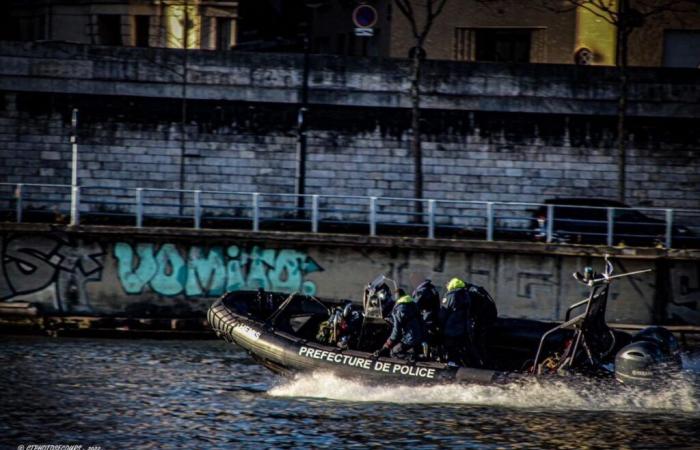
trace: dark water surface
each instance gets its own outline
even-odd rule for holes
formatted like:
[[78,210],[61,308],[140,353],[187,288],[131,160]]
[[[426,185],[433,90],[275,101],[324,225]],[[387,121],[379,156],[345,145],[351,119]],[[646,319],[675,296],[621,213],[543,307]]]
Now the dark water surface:
[[577,389],[558,383],[506,387],[442,386],[421,388],[366,386],[319,373],[290,380],[281,379],[255,364],[243,351],[220,341],[145,341],[0,337],[0,446],[10,448],[33,444],[76,444],[99,445],[105,450],[120,448],[219,448],[400,447],[423,448],[700,448],[700,388],[694,383],[684,379],[656,392],[610,390],[594,383]]

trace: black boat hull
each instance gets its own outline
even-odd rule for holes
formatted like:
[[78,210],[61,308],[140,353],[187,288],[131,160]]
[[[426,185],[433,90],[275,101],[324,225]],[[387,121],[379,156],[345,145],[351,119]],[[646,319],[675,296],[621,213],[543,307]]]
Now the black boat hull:
[[371,379],[375,382],[410,384],[427,384],[460,382],[488,384],[493,383],[502,383],[511,377],[505,372],[482,369],[460,367],[434,362],[421,361],[413,362],[385,357],[374,358],[371,353],[351,350],[345,350],[320,344],[267,326],[261,321],[253,319],[230,306],[230,297],[224,297],[213,304],[208,313],[208,320],[215,332],[226,341],[237,345],[248,351],[253,358],[272,371],[287,376],[301,372],[328,371],[345,378]]

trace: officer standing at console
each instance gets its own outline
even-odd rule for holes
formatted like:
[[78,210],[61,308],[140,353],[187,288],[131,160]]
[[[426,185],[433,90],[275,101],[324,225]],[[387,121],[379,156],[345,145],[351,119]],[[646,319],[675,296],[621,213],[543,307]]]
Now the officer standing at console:
[[452,278],[446,287],[447,292],[441,302],[439,314],[439,319],[442,341],[443,357],[449,362],[472,367],[480,367],[483,363],[473,350],[473,344],[470,340],[470,329],[473,325],[471,314],[471,301],[466,283],[458,278]]

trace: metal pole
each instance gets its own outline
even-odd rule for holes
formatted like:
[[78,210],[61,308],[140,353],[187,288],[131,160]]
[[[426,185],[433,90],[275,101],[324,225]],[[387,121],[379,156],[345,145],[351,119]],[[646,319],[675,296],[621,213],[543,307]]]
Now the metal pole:
[[547,242],[552,242],[552,238],[554,234],[554,205],[547,205]]
[[610,207],[607,210],[607,241],[606,241],[608,246],[613,246],[614,222],[614,208]]
[[554,205],[547,205],[547,213],[546,236],[546,242],[551,243],[553,239],[554,216]]
[[194,227],[199,230],[201,223],[201,200],[200,198],[201,194],[201,190],[195,190],[194,193],[193,204],[194,202]]
[[369,216],[370,236],[376,236],[376,205],[377,197],[370,197],[369,212]]
[[428,202],[429,228],[428,226],[428,238],[433,239],[435,238],[435,205],[436,203],[434,199],[430,199]]
[[252,210],[253,228],[254,233],[259,231],[259,193],[252,193],[252,204],[253,212]]
[[305,200],[305,181],[307,150],[307,143],[305,115],[308,110],[308,92],[310,41],[310,24],[307,28],[307,33],[304,39],[304,49],[303,64],[302,83],[300,95],[300,105],[297,117],[297,138],[296,161],[295,193],[297,196],[297,217],[302,218],[304,214]]
[[487,241],[494,241],[494,206],[493,202],[487,202],[486,206],[487,208]]
[[318,232],[319,208],[319,195],[313,195],[312,198],[312,230],[313,234]]
[[672,240],[672,236],[673,214],[673,209],[666,209],[666,237],[665,242],[667,248],[671,248],[673,243]]
[[78,216],[79,212],[79,200],[77,195],[79,195],[78,186],[78,155],[77,134],[78,108],[73,108],[72,113],[71,122],[72,132],[70,140],[72,145],[71,183],[71,206],[70,211],[71,217],[70,226],[79,225],[79,220]]
[[80,187],[75,185],[72,189],[72,203],[74,202],[74,206],[72,204],[71,221],[70,226],[76,226],[80,224]]
[[143,189],[141,188],[136,188],[136,227],[141,228],[143,225],[143,197],[142,199]]
[[16,189],[15,193],[16,199],[16,219],[17,223],[22,223],[23,203],[23,183],[18,183]]

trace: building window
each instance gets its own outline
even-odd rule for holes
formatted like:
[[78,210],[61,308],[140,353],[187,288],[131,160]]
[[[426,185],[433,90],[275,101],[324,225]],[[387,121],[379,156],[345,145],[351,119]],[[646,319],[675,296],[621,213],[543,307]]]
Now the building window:
[[663,66],[668,67],[677,67],[700,68],[700,31],[694,30],[664,30],[664,43]]
[[340,33],[336,35],[336,52],[334,53],[341,55],[347,55],[346,40],[346,34],[344,33]]
[[514,29],[482,28],[455,28],[453,54],[454,60],[467,61],[510,62],[521,62],[542,63],[547,62],[546,41],[546,28]]
[[476,29],[474,35],[475,40],[474,45],[474,58],[476,61],[499,62],[525,63],[530,62],[531,45],[532,37],[532,30],[518,29],[485,29]]
[[216,17],[216,50],[227,50],[231,48],[232,24],[232,19],[228,18],[220,17]]
[[150,16],[144,15],[135,15],[134,18],[134,45],[138,47],[149,47],[150,27]]
[[121,15],[98,15],[98,21],[97,19],[99,43],[101,45],[122,45],[121,24]]
[[27,41],[41,40],[46,39],[46,23],[45,16],[39,15],[40,16],[21,17],[17,22],[18,27],[15,31],[13,38],[18,38],[18,40]]

